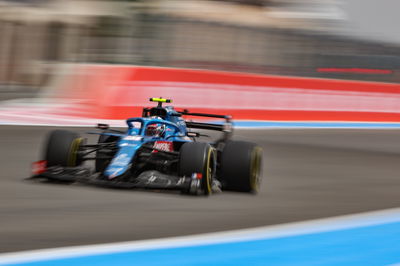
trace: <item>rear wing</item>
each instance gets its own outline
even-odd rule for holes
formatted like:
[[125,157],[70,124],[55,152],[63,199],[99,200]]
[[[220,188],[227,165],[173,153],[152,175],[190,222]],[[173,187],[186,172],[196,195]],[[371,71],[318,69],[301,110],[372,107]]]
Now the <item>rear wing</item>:
[[222,115],[213,114],[197,113],[192,113],[190,112],[186,109],[185,108],[182,112],[178,112],[179,114],[184,115],[199,116],[203,117],[218,118],[224,119],[228,122],[230,122],[232,118],[230,117],[232,116]]
[[231,116],[223,115],[212,114],[200,113],[192,113],[185,109],[181,112],[178,112],[179,115],[197,116],[199,117],[220,118],[225,120],[223,124],[211,123],[196,122],[190,121],[185,121],[187,127],[190,128],[202,129],[207,130],[211,130],[220,131],[224,133],[224,138],[226,139],[230,137],[233,131],[232,121],[232,117]]

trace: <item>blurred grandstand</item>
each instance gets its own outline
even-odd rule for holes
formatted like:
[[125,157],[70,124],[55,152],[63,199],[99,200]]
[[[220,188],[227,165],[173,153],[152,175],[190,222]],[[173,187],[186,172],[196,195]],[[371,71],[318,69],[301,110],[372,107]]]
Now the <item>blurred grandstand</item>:
[[361,40],[338,34],[345,26],[345,15],[335,0],[208,0],[133,0],[129,1],[49,0],[2,0],[0,4],[0,89],[2,99],[33,95],[56,75],[65,64],[77,63],[127,64],[210,69],[271,74],[395,82],[400,82],[400,52],[398,44]]

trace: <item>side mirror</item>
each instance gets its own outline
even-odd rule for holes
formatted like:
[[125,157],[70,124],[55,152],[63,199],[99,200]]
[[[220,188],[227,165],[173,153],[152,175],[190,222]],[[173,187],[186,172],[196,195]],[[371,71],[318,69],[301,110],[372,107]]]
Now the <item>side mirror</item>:
[[103,130],[105,130],[109,129],[109,125],[107,124],[97,124],[96,128]]

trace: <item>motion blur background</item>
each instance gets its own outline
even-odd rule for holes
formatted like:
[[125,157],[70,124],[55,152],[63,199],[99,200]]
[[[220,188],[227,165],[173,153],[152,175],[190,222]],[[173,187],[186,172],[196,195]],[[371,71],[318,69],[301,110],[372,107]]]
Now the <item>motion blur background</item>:
[[397,1],[357,0],[156,0],[104,1],[92,0],[1,0],[0,5],[0,99],[31,97],[49,84],[70,63],[127,64],[209,69],[271,74],[378,81],[399,83],[400,79],[400,37],[396,28],[400,19],[396,13],[400,5]]
[[[1,169],[0,176],[0,252],[137,240],[194,234],[278,224],[390,208],[400,207],[399,189],[400,67],[399,0],[108,0],[0,0],[0,146],[4,148],[0,154]],[[143,106],[149,106],[148,97],[173,98],[175,107],[200,112],[232,115],[235,122],[249,127],[267,125],[265,130],[236,129],[234,138],[255,142],[264,148],[264,179],[260,193],[255,197],[226,192],[206,200],[177,197],[161,193],[136,193],[100,189],[76,185],[68,186],[22,182],[28,176],[30,163],[39,158],[49,126],[89,126],[99,122],[119,126],[123,125],[123,119],[140,115]],[[322,241],[321,263],[318,257],[314,264],[349,262],[349,258],[364,258],[365,264],[371,264],[370,256],[382,264],[393,265],[398,262],[400,227],[398,222],[396,231],[388,231],[379,237],[374,233],[355,233],[368,239],[334,237],[330,244]],[[312,252],[303,252],[303,241],[297,254],[312,256],[317,253],[311,241]],[[266,249],[252,247],[244,256]],[[199,252],[202,259],[215,258],[207,252]],[[219,70],[228,72],[188,70],[184,68]],[[292,259],[286,255],[282,256],[273,255],[274,259]],[[85,128],[69,128],[84,134]],[[212,249],[220,254],[238,254]],[[336,248],[344,248],[346,252],[340,255]],[[290,243],[289,247],[295,251],[297,246]],[[296,256],[291,264],[298,264]],[[389,253],[395,254],[387,260]],[[239,74],[235,72],[260,74]]]

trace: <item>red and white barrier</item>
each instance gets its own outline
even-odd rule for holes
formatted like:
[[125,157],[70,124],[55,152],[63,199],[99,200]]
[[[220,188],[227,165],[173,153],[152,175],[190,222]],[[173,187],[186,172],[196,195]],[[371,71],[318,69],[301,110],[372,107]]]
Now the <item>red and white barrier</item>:
[[133,66],[99,65],[76,65],[72,72],[65,76],[53,96],[66,102],[74,102],[68,109],[57,110],[61,113],[88,119],[124,119],[128,117],[141,116],[142,106],[152,106],[147,100],[151,97],[173,98],[173,106],[179,108],[186,108],[194,112],[210,112],[220,114],[231,114],[234,119],[282,121],[359,121],[382,122],[400,122],[400,84],[395,84],[319,79],[246,74],[212,71]]

